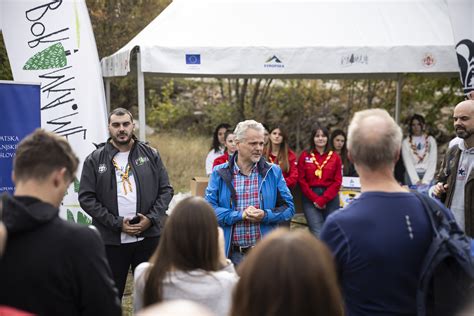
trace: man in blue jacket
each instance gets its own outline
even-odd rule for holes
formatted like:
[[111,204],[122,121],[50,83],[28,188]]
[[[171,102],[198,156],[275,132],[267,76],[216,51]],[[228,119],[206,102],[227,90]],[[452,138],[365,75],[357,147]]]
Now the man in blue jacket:
[[293,198],[286,184],[279,166],[266,162],[262,156],[264,143],[264,128],[262,124],[252,120],[246,120],[238,124],[235,130],[237,151],[229,160],[229,162],[215,167],[210,177],[208,186],[206,190],[206,200],[214,207],[219,224],[224,230],[226,254],[235,264],[239,264],[249,250],[255,246],[256,242],[282,222],[289,221],[294,214]]

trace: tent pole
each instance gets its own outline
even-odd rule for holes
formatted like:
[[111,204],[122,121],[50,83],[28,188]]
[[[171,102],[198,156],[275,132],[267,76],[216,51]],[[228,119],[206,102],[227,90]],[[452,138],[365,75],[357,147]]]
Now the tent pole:
[[400,118],[401,98],[401,92],[402,88],[403,76],[402,74],[397,74],[397,78],[396,97],[395,118],[396,123],[399,124]]
[[146,133],[145,128],[146,124],[145,109],[145,90],[144,75],[141,69],[141,56],[140,52],[137,52],[137,73],[138,95],[138,105],[139,127],[139,139],[142,141],[146,141]]
[[110,78],[106,77],[108,78],[105,78],[105,84],[106,100],[107,112],[110,113],[111,109],[111,104],[110,87]]

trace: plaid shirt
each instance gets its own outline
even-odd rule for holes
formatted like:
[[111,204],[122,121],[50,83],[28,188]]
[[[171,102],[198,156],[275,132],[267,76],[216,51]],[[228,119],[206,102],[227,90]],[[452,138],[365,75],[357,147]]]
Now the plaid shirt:
[[[253,167],[249,176],[247,176],[241,173],[236,163],[233,172],[233,184],[236,191],[236,211],[243,212],[248,207],[252,205],[256,208],[260,208],[259,204],[258,179],[258,173],[256,165]],[[247,220],[235,223],[233,232],[232,243],[234,246],[247,247],[254,246],[260,238],[260,224],[251,222]]]

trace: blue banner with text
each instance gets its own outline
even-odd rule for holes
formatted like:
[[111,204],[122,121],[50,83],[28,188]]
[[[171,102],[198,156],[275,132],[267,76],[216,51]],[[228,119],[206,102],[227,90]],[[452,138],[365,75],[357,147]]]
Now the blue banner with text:
[[0,195],[4,192],[13,193],[14,189],[14,185],[11,178],[13,161],[18,143],[27,135],[41,126],[40,111],[40,84],[25,84],[7,81],[0,81],[0,115],[1,119],[0,128]]

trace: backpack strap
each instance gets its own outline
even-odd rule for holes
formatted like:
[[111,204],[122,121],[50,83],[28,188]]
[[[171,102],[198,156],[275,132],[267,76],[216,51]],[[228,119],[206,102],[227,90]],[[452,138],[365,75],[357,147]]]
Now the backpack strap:
[[441,236],[439,229],[442,219],[443,221],[444,213],[436,202],[431,199],[431,198],[416,191],[414,191],[415,196],[419,199],[423,206],[423,208],[428,216],[433,232],[434,236],[440,238]]

